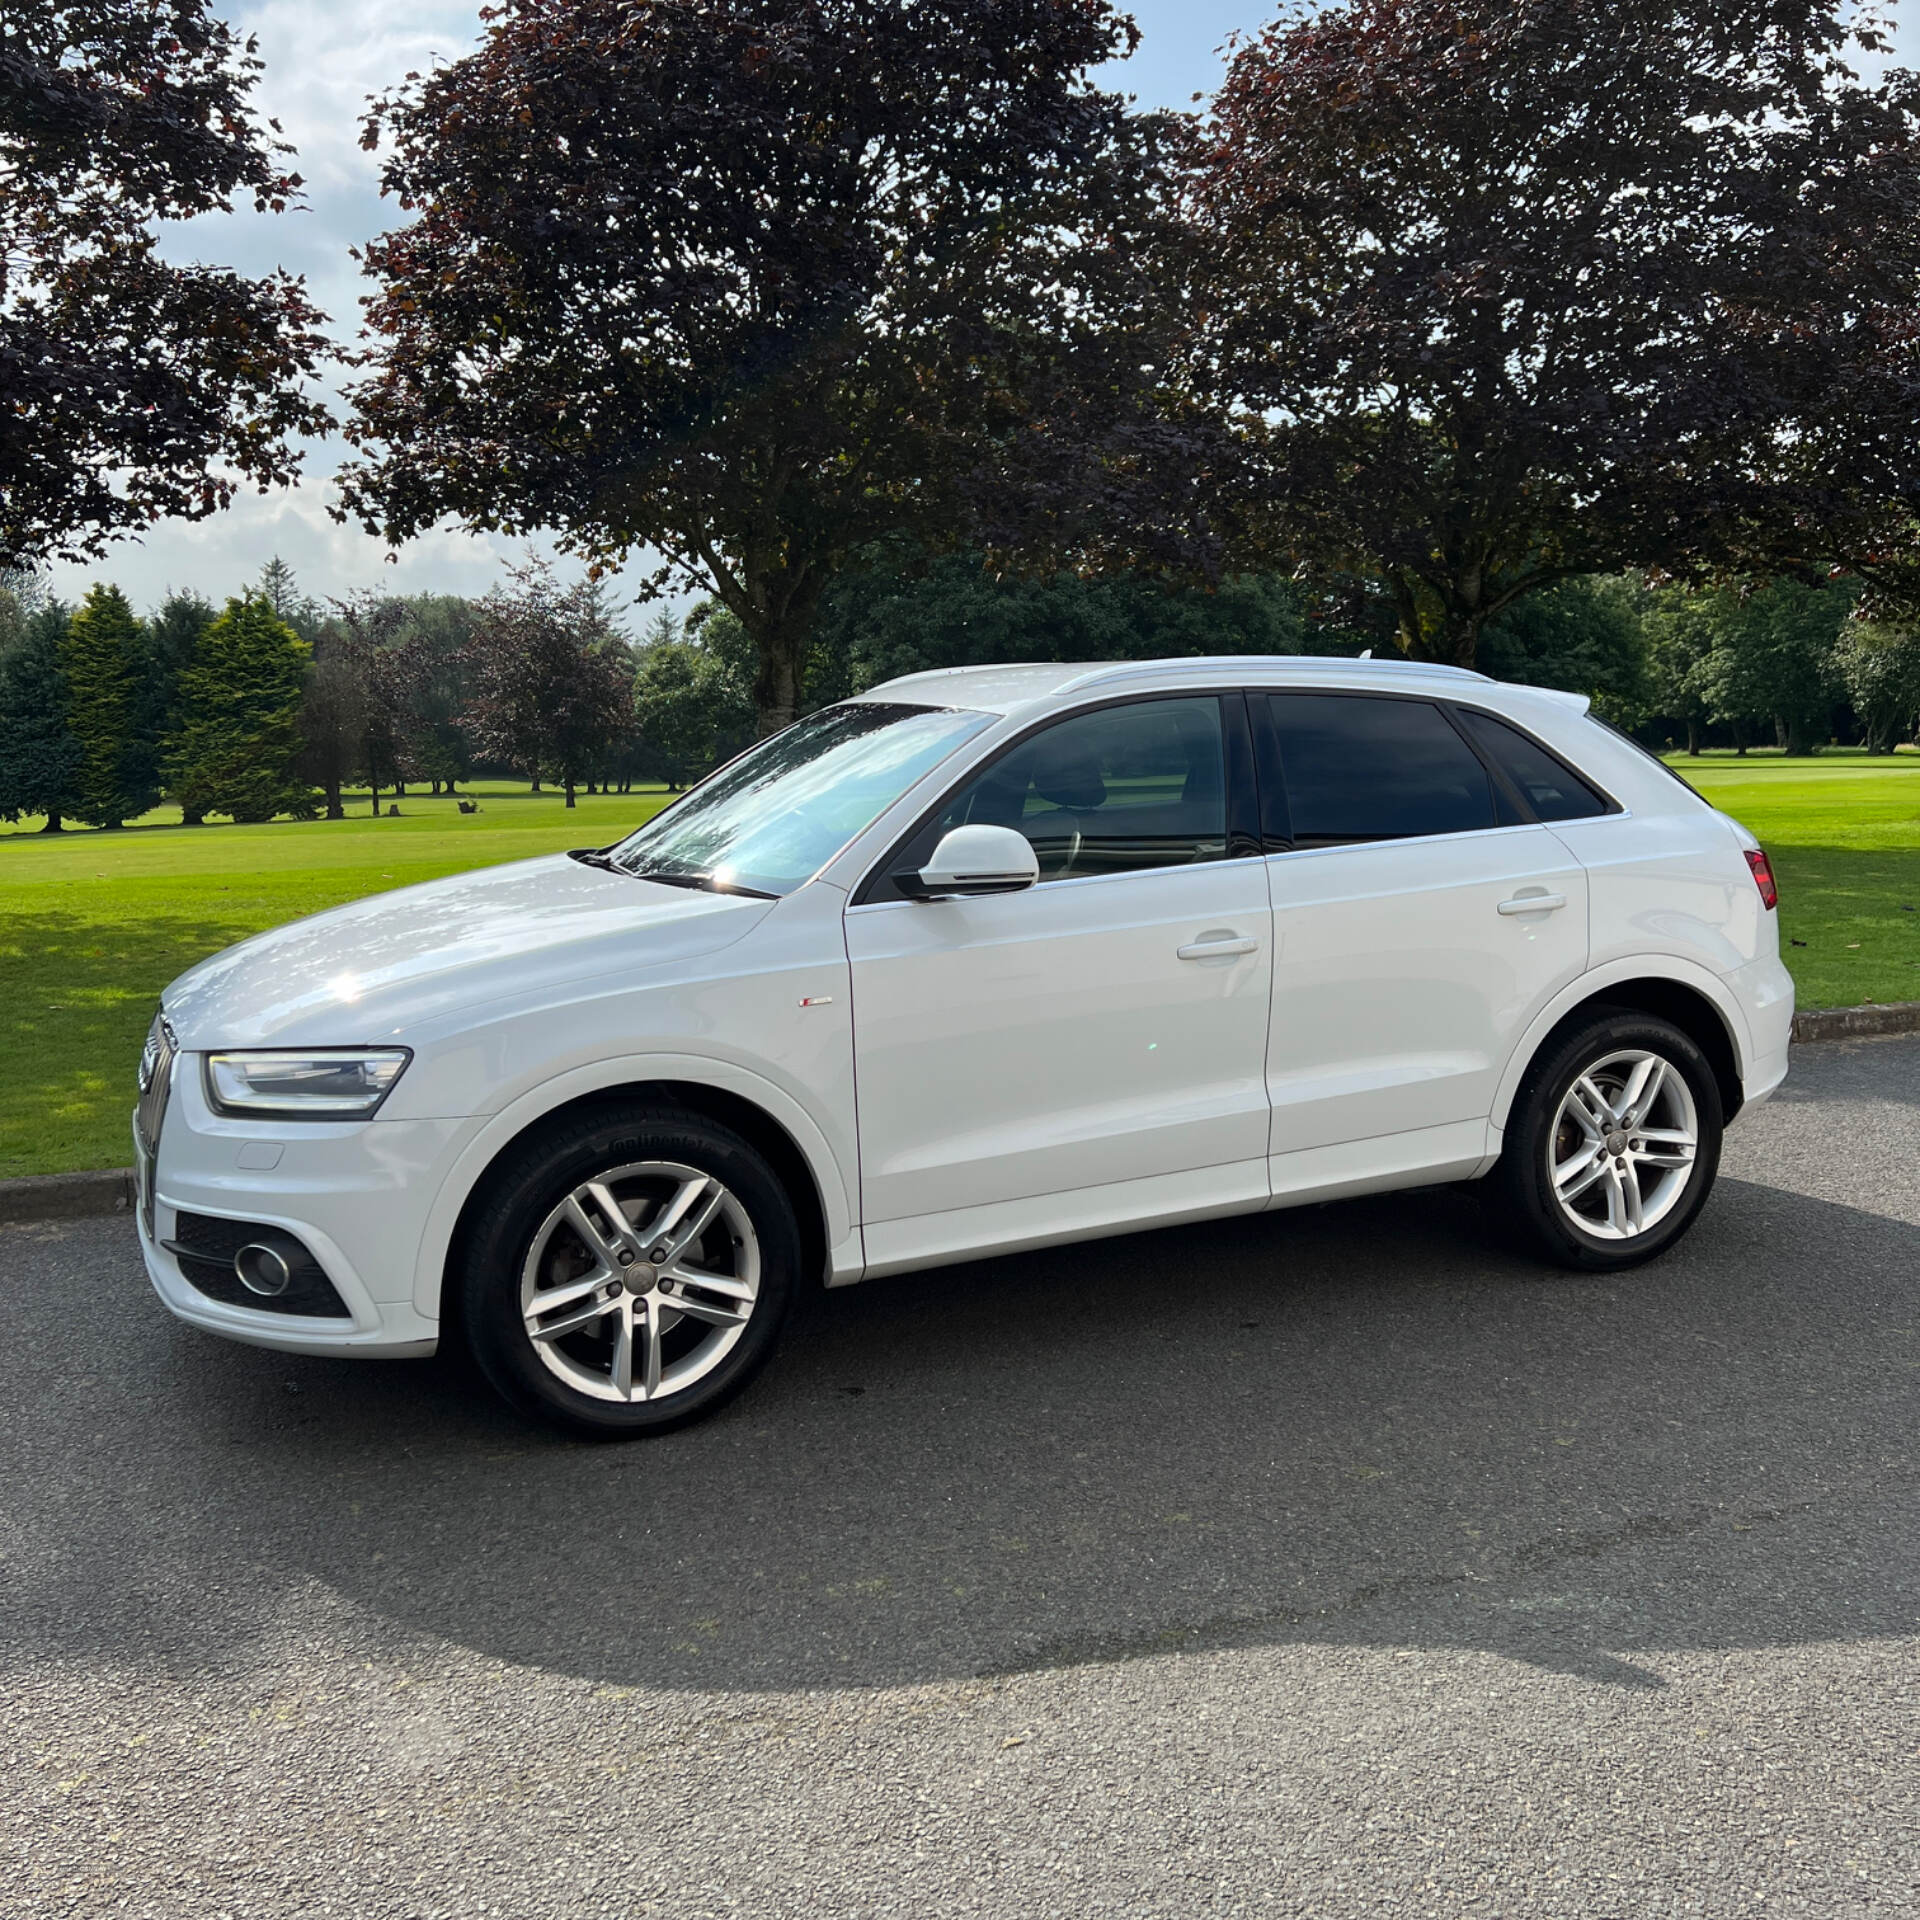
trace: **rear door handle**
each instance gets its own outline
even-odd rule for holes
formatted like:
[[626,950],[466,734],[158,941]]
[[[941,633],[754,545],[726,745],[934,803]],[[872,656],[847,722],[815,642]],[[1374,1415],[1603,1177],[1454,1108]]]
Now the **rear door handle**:
[[1244,955],[1257,951],[1258,941],[1250,937],[1231,937],[1220,939],[1209,939],[1181,946],[1177,950],[1177,957],[1184,961],[1195,961]]
[[1540,893],[1517,895],[1497,903],[1497,912],[1504,916],[1553,911],[1568,905],[1565,894]]

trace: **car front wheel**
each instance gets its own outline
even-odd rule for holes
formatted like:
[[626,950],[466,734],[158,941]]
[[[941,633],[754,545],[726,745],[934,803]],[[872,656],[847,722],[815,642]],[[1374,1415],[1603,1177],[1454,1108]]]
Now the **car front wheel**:
[[1563,1265],[1591,1270],[1620,1269],[1648,1260],[1672,1245],[1690,1226],[1710,1192],[1720,1157],[1723,1111],[1717,1078],[1700,1048],[1678,1027],[1652,1016],[1624,1010],[1599,1014],[1555,1042],[1529,1073],[1514,1102],[1495,1185],[1513,1219],[1535,1246]]
[[667,1430],[712,1411],[741,1389],[768,1358],[797,1288],[801,1245],[792,1205],[771,1168],[742,1138],[698,1116],[638,1109],[585,1116],[538,1137],[501,1169],[497,1188],[468,1236],[462,1303],[469,1344],[483,1374],[510,1402],[553,1423],[591,1437],[620,1438]]

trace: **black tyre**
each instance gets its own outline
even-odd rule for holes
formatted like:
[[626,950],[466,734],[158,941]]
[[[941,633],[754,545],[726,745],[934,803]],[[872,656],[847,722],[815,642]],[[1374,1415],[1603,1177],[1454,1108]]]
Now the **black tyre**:
[[739,1391],[770,1357],[800,1284],[800,1237],[791,1200],[760,1154],[730,1130],[696,1115],[665,1108],[590,1112],[530,1140],[490,1176],[493,1191],[468,1233],[459,1304],[468,1343],[486,1379],[514,1406],[583,1436],[621,1439],[664,1431],[710,1413]]
[[1528,1071],[1509,1116],[1502,1158],[1491,1177],[1494,1199],[1524,1241],[1562,1265],[1589,1270],[1618,1270],[1655,1258],[1685,1233],[1707,1198],[1717,1171],[1724,1123],[1719,1084],[1708,1060],[1692,1039],[1668,1021],[1624,1009],[1599,1011],[1550,1043]]

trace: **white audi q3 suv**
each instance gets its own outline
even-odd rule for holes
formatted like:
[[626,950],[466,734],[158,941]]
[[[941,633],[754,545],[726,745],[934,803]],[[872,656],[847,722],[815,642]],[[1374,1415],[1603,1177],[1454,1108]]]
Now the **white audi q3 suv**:
[[1713,1184],[1723,1128],[1785,1076],[1794,988],[1780,961],[1773,878],[1755,839],[1574,697],[1401,662],[1253,658],[984,668],[913,675],[812,715],[735,759],[617,845],[515,863],[369,898],[266,933],[203,962],[168,987],[140,1064],[138,1229],[151,1281],[174,1314],[210,1332],[291,1352],[423,1356],[456,1327],[492,1383],[523,1408],[595,1436],[657,1432],[719,1405],[764,1362],[800,1292],[1008,1250],[1416,1185],[1477,1180],[1546,1260],[1602,1270],[1647,1260],[1687,1231]]

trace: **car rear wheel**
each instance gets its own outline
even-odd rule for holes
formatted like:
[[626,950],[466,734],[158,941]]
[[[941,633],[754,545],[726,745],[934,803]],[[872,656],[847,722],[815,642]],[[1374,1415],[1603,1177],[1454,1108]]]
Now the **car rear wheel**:
[[696,1115],[637,1109],[585,1116],[538,1137],[499,1172],[498,1188],[469,1233],[461,1290],[464,1322],[476,1362],[491,1384],[521,1409],[584,1435],[618,1439],[663,1431],[711,1412],[740,1390],[771,1355],[799,1280],[800,1240],[791,1202],[767,1163],[739,1136]]
[[1563,1265],[1591,1270],[1623,1269],[1653,1258],[1685,1233],[1708,1196],[1717,1170],[1724,1122],[1719,1087],[1710,1063],[1693,1040],[1672,1023],[1628,1010],[1600,1013],[1556,1041],[1530,1071],[1515,1100],[1493,1185],[1511,1220],[1534,1246]]

